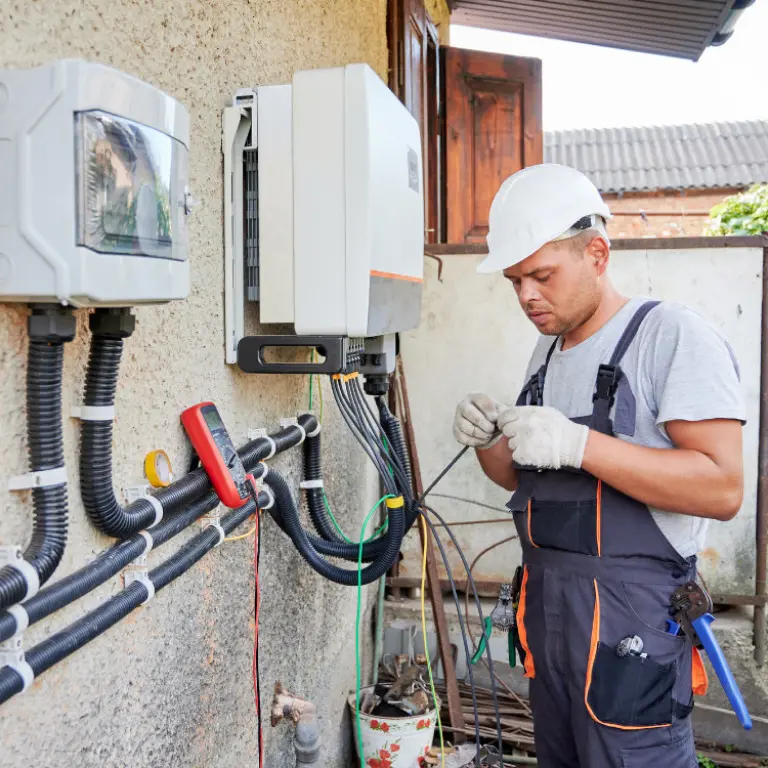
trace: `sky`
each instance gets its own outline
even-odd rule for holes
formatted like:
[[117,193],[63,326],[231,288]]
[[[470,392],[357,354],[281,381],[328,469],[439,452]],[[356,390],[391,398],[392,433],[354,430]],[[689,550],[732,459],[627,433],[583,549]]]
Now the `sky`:
[[[450,31],[450,46],[539,58],[543,61],[543,118],[545,130],[608,127],[620,127],[768,119],[768,89],[764,80],[768,65],[768,0],[759,0],[739,18],[732,37],[721,47],[708,47],[697,62],[586,45],[452,25]],[[584,97],[586,84],[589,95]]]

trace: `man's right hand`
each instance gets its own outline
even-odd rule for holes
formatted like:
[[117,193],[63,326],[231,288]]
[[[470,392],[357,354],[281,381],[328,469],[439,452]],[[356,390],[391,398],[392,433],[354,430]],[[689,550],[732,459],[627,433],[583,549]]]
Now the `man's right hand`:
[[460,444],[480,449],[488,449],[500,439],[501,435],[496,426],[496,420],[505,407],[487,395],[480,393],[470,393],[457,406],[453,428],[454,437]]

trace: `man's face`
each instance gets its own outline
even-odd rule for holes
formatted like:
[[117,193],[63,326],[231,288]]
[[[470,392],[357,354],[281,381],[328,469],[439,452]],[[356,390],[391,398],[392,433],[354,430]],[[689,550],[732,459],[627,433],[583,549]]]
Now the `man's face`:
[[608,251],[607,245],[601,237],[586,242],[579,236],[576,240],[566,240],[547,244],[522,262],[506,269],[503,274],[513,284],[521,306],[528,317],[542,334],[554,336],[566,334],[583,324],[595,313],[600,301],[600,277],[606,269]]

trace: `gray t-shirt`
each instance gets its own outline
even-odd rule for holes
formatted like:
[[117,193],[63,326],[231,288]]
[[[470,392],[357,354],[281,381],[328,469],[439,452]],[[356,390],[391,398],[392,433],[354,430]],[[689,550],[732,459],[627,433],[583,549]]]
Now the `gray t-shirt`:
[[[615,436],[632,443],[655,448],[674,448],[663,425],[674,420],[699,421],[719,418],[746,421],[746,410],[739,379],[738,365],[730,345],[711,324],[686,306],[673,302],[663,302],[649,313],[621,362],[623,377],[612,414]],[[544,405],[553,406],[570,418],[590,415],[598,365],[607,363],[623,331],[634,313],[649,298],[637,297],[632,299],[596,333],[578,345],[561,352],[561,338],[549,362],[543,398]],[[671,544],[686,558],[704,549],[708,521],[702,518],[652,509],[654,519]],[[542,336],[537,343],[526,374],[526,381],[543,363],[555,339]]]

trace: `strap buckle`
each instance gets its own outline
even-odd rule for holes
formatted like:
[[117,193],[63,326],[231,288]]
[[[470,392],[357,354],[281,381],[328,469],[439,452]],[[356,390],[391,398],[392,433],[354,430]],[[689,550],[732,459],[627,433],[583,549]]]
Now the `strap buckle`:
[[593,402],[600,400],[607,401],[612,407],[617,387],[622,376],[621,367],[603,364],[599,366],[593,398]]

